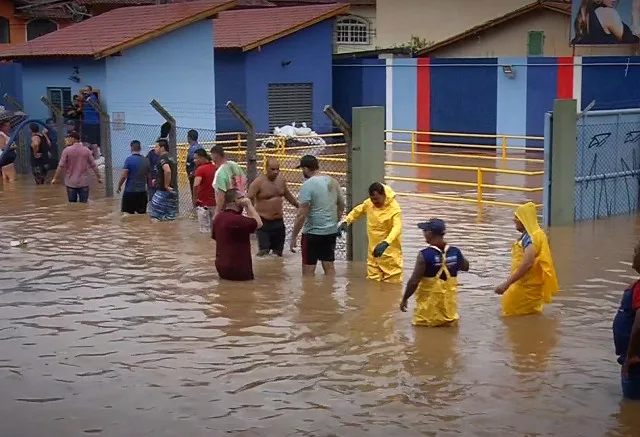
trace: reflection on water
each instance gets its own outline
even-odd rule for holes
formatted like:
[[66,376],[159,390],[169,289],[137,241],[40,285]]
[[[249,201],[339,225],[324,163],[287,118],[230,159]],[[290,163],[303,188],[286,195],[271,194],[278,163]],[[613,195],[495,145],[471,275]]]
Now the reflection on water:
[[[89,205],[65,205],[62,187],[35,187],[21,180],[14,190],[0,191],[0,320],[0,387],[1,393],[0,436],[71,436],[89,434],[125,437],[140,436],[283,435],[328,436],[450,435],[483,436],[565,435],[578,436],[637,436],[640,405],[621,401],[609,326],[623,287],[635,278],[628,261],[640,229],[636,217],[622,217],[549,232],[562,290],[543,316],[506,320],[499,318],[499,300],[491,290],[508,272],[510,244],[516,236],[509,209],[401,199],[405,224],[403,239],[406,266],[412,266],[423,241],[413,223],[436,215],[447,220],[450,242],[459,246],[471,261],[472,272],[461,277],[459,328],[413,329],[410,314],[398,312],[402,287],[366,281],[364,265],[338,263],[337,278],[301,278],[299,255],[255,261],[256,282],[248,284],[219,283],[213,267],[213,242],[197,233],[197,226],[187,220],[152,225],[145,217],[120,218],[117,202],[97,196]],[[28,246],[9,248],[10,239],[30,238]]]

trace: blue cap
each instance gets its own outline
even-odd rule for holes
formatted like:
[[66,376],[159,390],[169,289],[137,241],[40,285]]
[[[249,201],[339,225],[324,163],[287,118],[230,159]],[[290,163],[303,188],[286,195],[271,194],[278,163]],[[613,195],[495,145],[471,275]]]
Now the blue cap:
[[418,223],[417,227],[425,231],[430,231],[435,234],[440,235],[444,235],[446,230],[445,223],[443,220],[434,218],[429,220],[425,222]]

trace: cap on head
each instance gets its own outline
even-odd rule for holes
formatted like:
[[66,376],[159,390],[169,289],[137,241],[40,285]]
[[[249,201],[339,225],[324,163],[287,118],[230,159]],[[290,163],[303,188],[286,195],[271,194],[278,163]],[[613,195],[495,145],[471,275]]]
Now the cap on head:
[[429,231],[437,235],[444,235],[446,231],[445,223],[443,220],[434,218],[429,220],[425,222],[422,222],[417,225],[421,230],[425,231]]
[[309,155],[303,155],[305,156],[301,157],[299,165],[295,168],[307,168],[312,171],[320,169],[319,168],[319,164],[318,160],[315,156]]

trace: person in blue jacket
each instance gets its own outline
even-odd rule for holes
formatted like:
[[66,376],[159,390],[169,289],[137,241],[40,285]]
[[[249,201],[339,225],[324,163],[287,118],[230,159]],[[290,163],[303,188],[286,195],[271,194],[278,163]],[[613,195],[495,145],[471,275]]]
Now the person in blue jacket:
[[[640,306],[640,279],[628,286],[623,293],[620,305],[613,322],[613,332],[615,352],[618,357],[617,361],[621,366],[621,384],[623,396],[628,399],[640,400],[640,317],[635,317]],[[640,273],[640,242],[635,247],[632,266],[635,271]]]

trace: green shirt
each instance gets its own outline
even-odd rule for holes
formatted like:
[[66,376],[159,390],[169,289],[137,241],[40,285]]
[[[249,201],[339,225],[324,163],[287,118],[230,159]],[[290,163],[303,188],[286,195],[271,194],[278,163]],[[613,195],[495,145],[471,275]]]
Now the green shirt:
[[246,176],[244,171],[236,162],[230,161],[226,161],[216,170],[213,182],[214,189],[224,192],[233,189],[237,190],[241,196],[246,196]]

